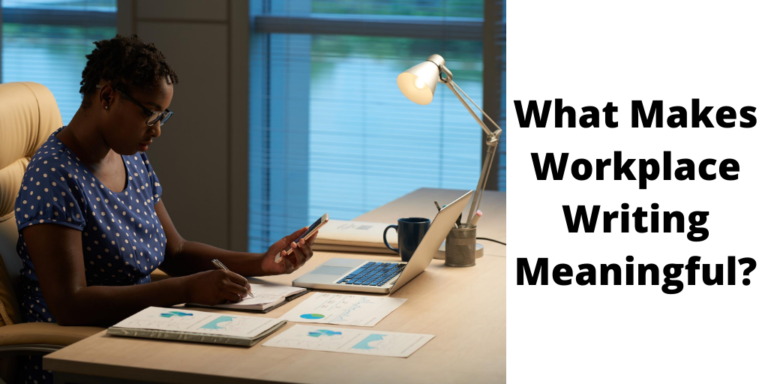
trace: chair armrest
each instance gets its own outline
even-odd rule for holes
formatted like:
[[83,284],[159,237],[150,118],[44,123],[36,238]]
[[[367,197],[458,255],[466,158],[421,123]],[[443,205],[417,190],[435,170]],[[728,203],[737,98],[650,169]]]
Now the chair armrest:
[[0,327],[0,346],[28,344],[41,344],[66,346],[84,339],[104,330],[104,328],[87,326],[62,326],[52,323],[33,322],[35,323],[19,323]]

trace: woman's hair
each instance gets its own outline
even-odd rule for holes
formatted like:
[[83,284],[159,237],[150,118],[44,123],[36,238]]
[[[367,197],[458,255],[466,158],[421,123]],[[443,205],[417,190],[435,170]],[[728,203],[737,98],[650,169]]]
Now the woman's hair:
[[135,34],[129,37],[119,35],[109,40],[94,41],[96,48],[86,56],[87,60],[86,66],[82,73],[80,92],[83,96],[82,108],[90,107],[90,96],[95,90],[100,81],[104,80],[115,86],[122,84],[129,84],[144,90],[152,90],[156,88],[160,80],[164,80],[171,84],[178,84],[178,78],[174,70],[166,63],[164,55],[151,43],[144,43]]

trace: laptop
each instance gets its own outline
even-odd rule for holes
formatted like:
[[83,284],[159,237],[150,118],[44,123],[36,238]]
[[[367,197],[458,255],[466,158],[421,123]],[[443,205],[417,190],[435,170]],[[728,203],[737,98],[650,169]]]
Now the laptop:
[[437,214],[409,262],[396,261],[392,262],[342,258],[332,258],[311,271],[293,281],[293,286],[326,290],[389,294],[393,293],[424,271],[429,264],[454,225],[457,219],[469,201],[472,191],[470,191],[446,206]]

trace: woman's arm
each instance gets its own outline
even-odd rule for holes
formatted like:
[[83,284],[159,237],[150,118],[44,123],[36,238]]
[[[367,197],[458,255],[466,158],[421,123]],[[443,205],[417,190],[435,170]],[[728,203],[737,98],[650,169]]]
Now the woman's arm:
[[72,228],[54,224],[40,224],[23,228],[25,242],[34,265],[42,292],[50,310],[60,325],[111,325],[149,306],[167,306],[187,302],[189,297],[186,282],[190,277],[164,280],[148,284],[125,286],[87,286],[82,244],[82,232]]
[[274,256],[287,247],[307,229],[303,228],[273,244],[266,253],[254,253],[229,251],[198,242],[188,241],[182,238],[175,228],[161,200],[155,204],[155,210],[166,236],[167,242],[165,252],[165,259],[159,268],[170,276],[184,276],[202,271],[216,269],[211,260],[218,259],[233,272],[243,276],[261,276],[285,273],[290,273],[304,264],[313,254],[311,249],[315,236],[306,241],[302,241],[298,247],[294,247],[294,251],[291,256],[278,264],[274,263]]
[[82,233],[76,229],[55,224],[40,224],[26,227],[22,231],[29,254],[35,267],[40,287],[49,309],[60,325],[88,325],[107,326],[112,325],[141,310],[150,306],[168,306],[189,302],[211,305],[227,302],[237,302],[247,295],[249,285],[246,279],[230,271],[219,270],[202,272],[192,275],[143,284],[123,286],[88,286],[82,245]]
[[218,259],[232,271],[243,276],[258,276],[263,275],[260,266],[263,254],[229,251],[198,242],[186,241],[177,231],[161,199],[155,205],[155,210],[166,236],[167,240],[164,259],[159,268],[170,276],[184,276],[203,271],[216,269],[212,262],[213,259]]

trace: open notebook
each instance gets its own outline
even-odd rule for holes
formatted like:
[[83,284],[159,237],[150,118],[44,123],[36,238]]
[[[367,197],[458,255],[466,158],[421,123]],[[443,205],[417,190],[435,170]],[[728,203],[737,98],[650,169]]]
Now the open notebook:
[[285,321],[269,318],[250,316],[246,315],[242,316],[223,314],[219,313],[188,310],[180,310],[173,308],[149,307],[125,319],[107,330],[108,335],[117,336],[146,338],[243,346],[250,347],[265,337],[271,334],[284,325]]
[[255,284],[251,283],[251,292],[254,296],[252,299],[249,295],[240,302],[221,304],[212,306],[194,303],[185,303],[189,307],[202,307],[246,311],[260,313],[266,313],[290,301],[307,293],[306,288],[279,285],[263,284]]

